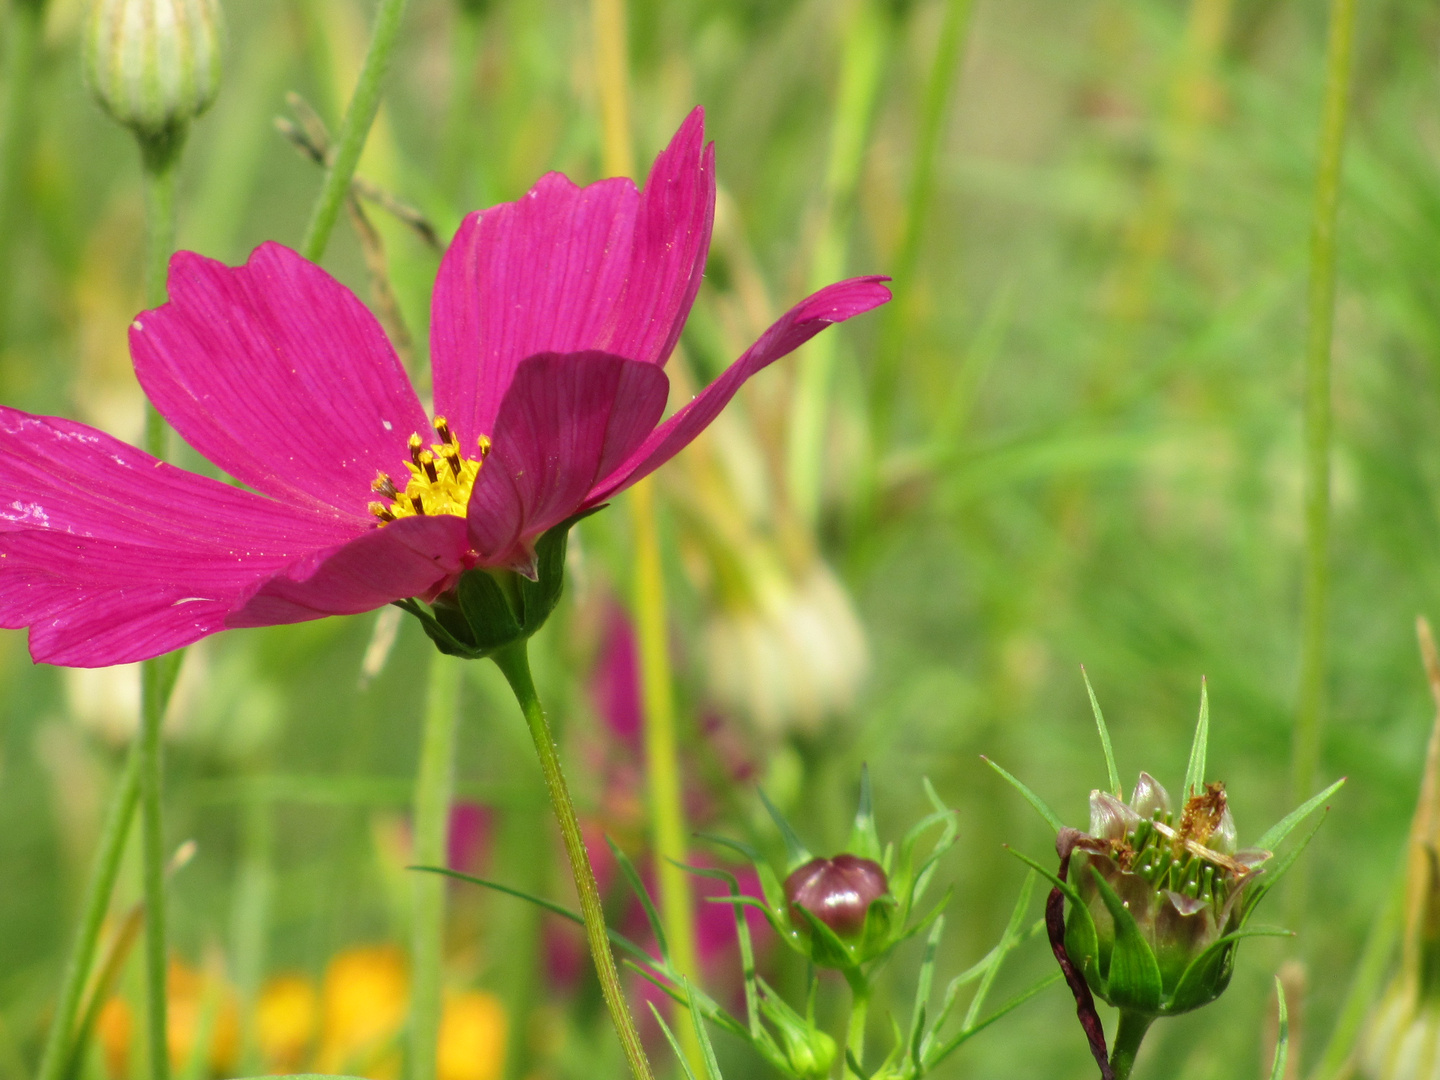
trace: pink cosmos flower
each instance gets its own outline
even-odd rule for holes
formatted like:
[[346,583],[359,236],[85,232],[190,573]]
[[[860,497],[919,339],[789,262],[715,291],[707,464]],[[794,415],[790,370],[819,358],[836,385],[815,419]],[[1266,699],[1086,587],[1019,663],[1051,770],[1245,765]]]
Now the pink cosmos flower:
[[560,173],[547,174],[522,199],[468,215],[443,258],[431,302],[435,419],[431,421],[375,317],[352,293],[319,267],[279,244],[265,243],[239,268],[180,251],[170,263],[168,304],[138,316],[129,330],[134,369],[147,396],[183,439],[245,487],[185,472],[82,424],[0,408],[0,627],[30,627],[30,650],[36,661],[95,667],[153,657],[226,628],[279,624],[366,611],[405,598],[434,599],[472,567],[513,570],[534,577],[534,543],[546,530],[606,501],[668,460],[711,422],[746,379],[822,330],[888,300],[882,277],[859,278],[828,286],[794,306],[699,396],[661,423],[670,385],[664,371],[700,285],[709,244],[715,196],[713,145],[703,144],[703,111],[696,109],[657,159],[642,192],[622,177],[579,188]]

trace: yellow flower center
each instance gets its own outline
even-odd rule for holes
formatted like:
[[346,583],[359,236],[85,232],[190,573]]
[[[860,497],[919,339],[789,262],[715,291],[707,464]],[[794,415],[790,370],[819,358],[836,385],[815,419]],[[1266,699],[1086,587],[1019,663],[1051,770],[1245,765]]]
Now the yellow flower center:
[[431,444],[428,450],[418,433],[411,435],[409,441],[410,462],[406,465],[410,475],[403,489],[399,488],[386,472],[379,472],[370,487],[387,501],[374,501],[369,504],[369,511],[383,524],[403,517],[448,514],[464,518],[473,486],[490,448],[490,439],[482,434],[478,441],[478,458],[463,457],[458,442],[444,417],[436,417],[433,423],[440,442]]

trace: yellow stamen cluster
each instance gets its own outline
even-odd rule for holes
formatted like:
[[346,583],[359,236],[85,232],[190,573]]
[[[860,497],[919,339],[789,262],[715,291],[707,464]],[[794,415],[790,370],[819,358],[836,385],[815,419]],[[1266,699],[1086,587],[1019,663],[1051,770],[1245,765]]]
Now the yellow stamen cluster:
[[446,514],[465,517],[471,491],[491,445],[488,437],[482,435],[478,441],[478,458],[463,457],[458,441],[443,417],[436,417],[433,424],[440,441],[426,448],[419,434],[411,434],[409,441],[410,462],[406,465],[410,475],[402,491],[385,472],[379,472],[370,487],[388,502],[375,501],[369,504],[369,511],[383,523],[404,517]]

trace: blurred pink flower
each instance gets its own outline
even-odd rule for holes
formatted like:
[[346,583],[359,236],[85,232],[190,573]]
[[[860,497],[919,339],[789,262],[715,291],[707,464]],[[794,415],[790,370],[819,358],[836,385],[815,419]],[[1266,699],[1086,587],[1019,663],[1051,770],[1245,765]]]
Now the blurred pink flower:
[[318,266],[271,242],[236,269],[185,251],[171,260],[168,303],[131,323],[130,346],[137,375],[150,400],[185,440],[246,488],[182,471],[82,424],[0,408],[0,627],[28,627],[35,660],[94,667],[153,657],[225,628],[280,624],[366,611],[410,596],[432,599],[475,565],[533,573],[533,542],[548,529],[607,500],[671,458],[711,422],[746,379],[824,329],[887,301],[881,277],[852,279],[822,289],[787,312],[719,378],[662,424],[669,384],[663,371],[694,301],[707,256],[714,205],[713,146],[703,145],[703,115],[697,108],[657,159],[642,192],[624,177],[579,187],[557,172],[543,177],[522,199],[467,216],[442,261],[432,298],[433,426],[377,320],[353,294]]
[[472,874],[481,873],[488,862],[495,813],[490,807],[472,802],[458,802],[450,809],[447,854],[447,864],[449,868]]

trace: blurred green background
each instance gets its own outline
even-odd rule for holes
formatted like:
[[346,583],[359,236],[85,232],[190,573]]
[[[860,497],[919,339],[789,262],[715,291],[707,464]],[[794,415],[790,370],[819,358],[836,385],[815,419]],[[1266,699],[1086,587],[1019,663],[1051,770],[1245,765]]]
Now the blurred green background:
[[[1024,873],[1004,842],[1049,859],[1050,831],[977,757],[995,757],[1079,827],[1105,772],[1078,669],[1084,663],[1106,711],[1127,785],[1141,767],[1178,786],[1205,675],[1212,705],[1211,774],[1226,781],[1243,845],[1289,809],[1289,751],[1298,667],[1301,546],[1300,371],[1326,13],[1321,2],[1249,0],[630,0],[630,71],[638,160],[648,161],[694,104],[705,106],[723,195],[712,265],[675,365],[703,383],[824,271],[896,273],[897,304],[832,334],[819,474],[797,467],[790,419],[802,357],[764,373],[713,435],[668,471],[661,501],[685,759],[711,800],[696,816],[775,847],[748,785],[761,779],[817,850],[844,841],[861,761],[873,772],[882,835],[897,836],[925,811],[922,774],[960,814],[961,842],[941,871],[955,886],[940,977],[971,963],[999,936]],[[1413,0],[1362,3],[1340,228],[1335,384],[1333,619],[1321,782],[1350,777],[1311,850],[1303,898],[1275,897],[1260,920],[1295,926],[1297,940],[1246,942],[1231,991],[1215,1005],[1155,1029],[1141,1072],[1194,1079],[1259,1075],[1271,977],[1287,957],[1308,965],[1300,1052],[1316,1061],[1401,854],[1431,715],[1412,625],[1437,599],[1440,375],[1440,11]],[[224,635],[193,651],[166,743],[170,843],[194,837],[198,854],[174,879],[173,947],[189,968],[223,972],[246,1017],[266,980],[287,971],[317,979],[344,949],[406,940],[405,830],[429,644],[408,620],[387,656],[371,616]],[[77,55],[81,0],[50,0],[31,100],[4,143],[13,184],[0,242],[0,401],[139,438],[142,402],[128,365],[124,328],[142,305],[142,208],[135,146],[86,96]],[[545,169],[594,180],[601,156],[588,6],[578,0],[415,1],[360,174],[422,211],[446,238],[466,211],[520,195]],[[135,674],[79,675],[30,664],[21,632],[0,634],[0,1075],[32,1073],[104,800],[134,718]],[[226,72],[218,104],[194,126],[181,177],[180,245],[235,263],[265,238],[297,245],[321,174],[273,129],[294,90],[335,127],[367,40],[370,5],[349,0],[227,0]],[[543,988],[559,962],[516,900],[453,891],[449,982],[496,993],[510,1019],[509,1075],[619,1076],[623,1067],[593,987]],[[627,514],[611,511],[581,526],[568,601],[536,642],[537,683],[561,726],[571,776],[590,818],[643,848],[643,797],[617,780],[593,677],[631,578]],[[519,714],[490,665],[468,664],[461,734],[460,795],[489,807],[489,875],[563,898],[566,883]],[[1093,1076],[1070,996],[1058,986],[959,1052],[945,1077]],[[420,371],[437,254],[392,216],[372,208]],[[919,955],[904,952],[885,977],[871,1032],[884,1045],[890,1011],[906,1019]],[[325,264],[364,297],[373,295],[355,233],[342,226]],[[1042,938],[1023,948],[997,990],[999,1002],[1053,967]],[[719,1036],[729,1080],[767,1070]],[[800,985],[793,955],[768,958],[780,987]],[[138,896],[138,865],[127,867],[116,917]],[[843,986],[826,984],[821,1012],[838,1023]],[[819,557],[853,599],[861,639]],[[83,1068],[117,1080],[100,1047]],[[954,67],[935,55],[958,27]],[[139,1002],[138,963],[119,989]]]

